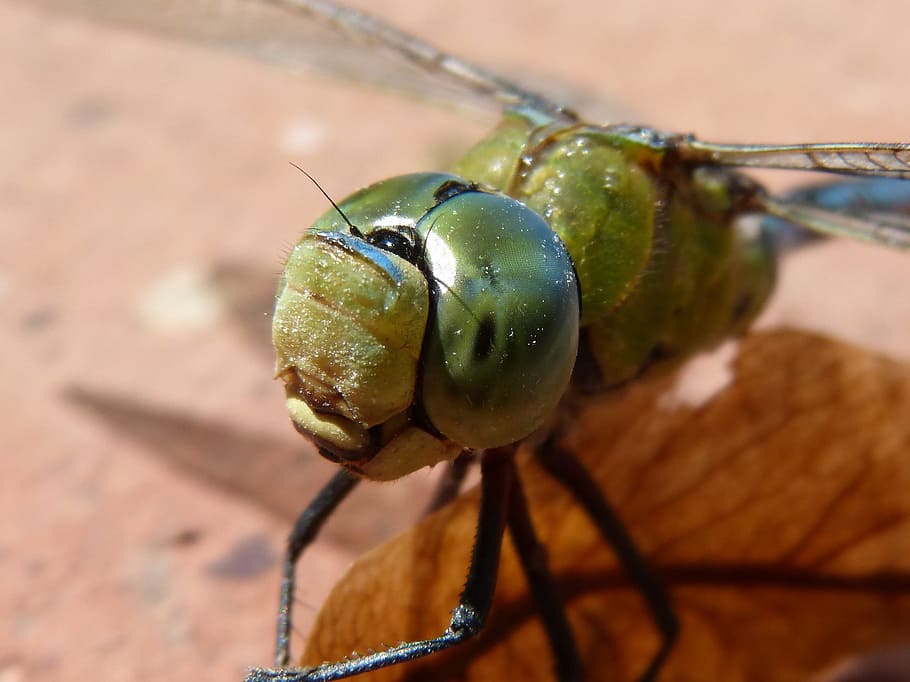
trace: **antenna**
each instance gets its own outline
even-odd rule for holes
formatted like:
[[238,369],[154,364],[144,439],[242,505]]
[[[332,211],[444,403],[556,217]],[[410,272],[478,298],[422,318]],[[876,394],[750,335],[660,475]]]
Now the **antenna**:
[[352,234],[358,238],[365,239],[363,234],[348,218],[332,198],[310,174],[294,162],[288,162],[295,168],[307,177],[322,194],[349,227]]

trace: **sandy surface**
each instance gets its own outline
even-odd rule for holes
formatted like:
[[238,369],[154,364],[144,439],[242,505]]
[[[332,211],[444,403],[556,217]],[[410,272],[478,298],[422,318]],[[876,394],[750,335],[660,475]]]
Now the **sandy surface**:
[[[292,515],[332,472],[287,425],[279,386],[272,381],[265,314],[283,253],[325,202],[287,161],[301,163],[335,196],[394,173],[437,167],[482,132],[486,125],[406,100],[316,78],[291,79],[284,74],[211,52],[41,14],[4,0],[0,4],[0,303],[0,397],[3,405],[0,486],[0,679],[239,679],[247,666],[269,662],[278,554]],[[720,141],[910,140],[908,4],[895,2],[748,2],[720,13],[720,3],[692,0],[671,10],[656,2],[579,2],[557,17],[545,2],[463,0],[459,4],[382,2],[381,14],[460,53],[505,70],[542,74],[538,84],[573,85],[648,123]],[[807,326],[910,361],[910,268],[903,257],[872,247],[832,243],[795,259],[783,272],[781,289],[763,324]],[[363,491],[308,557],[298,627],[305,634],[315,607],[351,557],[407,522],[426,490],[427,476]],[[778,188],[793,180],[779,175],[770,180]]]

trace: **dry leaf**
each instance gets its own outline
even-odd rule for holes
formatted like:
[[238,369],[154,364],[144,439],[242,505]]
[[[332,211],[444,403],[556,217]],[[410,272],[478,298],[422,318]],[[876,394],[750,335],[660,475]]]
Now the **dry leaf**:
[[[629,388],[621,398],[601,401],[581,413],[566,441],[586,462],[672,594],[683,632],[661,678],[667,680],[801,680],[855,654],[910,640],[910,418],[910,369],[835,342],[788,331],[746,338],[735,364],[736,380],[701,408],[670,407],[661,399],[674,379],[667,377]],[[478,497],[474,491],[358,561],[332,592],[310,637],[304,663],[313,664],[401,641],[433,636],[444,630],[463,584],[473,535]],[[658,645],[656,633],[641,603],[589,521],[558,486],[523,455],[521,468],[535,523],[565,597],[589,680],[634,680]],[[555,680],[548,645],[510,544],[506,541],[491,621],[478,639],[438,656],[380,671],[362,679]]]

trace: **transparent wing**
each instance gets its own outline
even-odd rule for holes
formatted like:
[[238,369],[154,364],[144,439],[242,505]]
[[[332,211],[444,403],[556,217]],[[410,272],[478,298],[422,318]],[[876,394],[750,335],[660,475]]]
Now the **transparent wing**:
[[[764,218],[764,224],[773,236],[781,251],[797,248],[810,241],[812,236],[833,235],[843,236],[881,243],[897,248],[907,249],[910,238],[910,182],[884,178],[874,178],[821,184],[800,188],[781,196],[759,198],[763,211],[771,217]],[[795,232],[789,227],[794,224],[809,227],[813,232],[802,230]]]
[[774,145],[747,145],[710,143],[690,138],[679,145],[682,159],[690,162],[725,166],[820,171],[859,176],[872,176],[910,179],[910,143],[853,143]]
[[376,18],[325,0],[29,0],[28,5],[181,40],[204,44],[271,64],[292,72],[315,71],[405,92],[410,95],[457,104],[499,109],[509,106],[524,105],[555,116],[573,117],[563,107],[492,72],[448,54]]
[[765,196],[759,200],[763,212],[821,234],[847,237],[877,243],[897,249],[910,250],[910,217],[896,213],[888,213],[857,209],[853,210],[830,210],[814,204],[774,198]]
[[[875,192],[882,193],[886,186],[867,185],[870,189],[855,189],[852,201],[810,196],[772,197],[761,193],[755,198],[755,208],[766,214],[823,235],[843,236],[877,243],[894,248],[910,250],[910,213],[905,209],[910,192],[910,154],[910,143],[851,143],[776,145],[743,145],[710,143],[687,137],[678,142],[679,156],[685,162],[695,164],[827,172],[860,177],[868,177],[881,182],[891,179],[897,182],[887,190],[888,201],[873,201]],[[840,189],[845,198],[848,190]]]

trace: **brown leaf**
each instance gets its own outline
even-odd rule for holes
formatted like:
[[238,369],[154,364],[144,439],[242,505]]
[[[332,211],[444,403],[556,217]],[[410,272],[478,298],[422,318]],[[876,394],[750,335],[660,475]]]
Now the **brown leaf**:
[[[671,680],[798,680],[855,654],[910,639],[910,418],[910,371],[901,365],[825,339],[789,332],[754,335],[743,342],[735,366],[736,380],[702,407],[669,407],[665,397],[673,376],[631,387],[624,395],[584,408],[566,441],[582,457],[669,588],[682,624],[682,635],[661,678]],[[478,495],[474,491],[358,561],[331,594],[310,637],[304,663],[311,664],[443,632],[462,587],[474,531]],[[642,672],[658,641],[641,600],[616,565],[615,559],[580,509],[525,454],[520,465],[536,527],[549,550],[590,680],[632,680]],[[380,671],[362,679],[553,680],[554,676],[548,645],[511,546],[506,540],[492,618],[479,638],[444,654]]]

